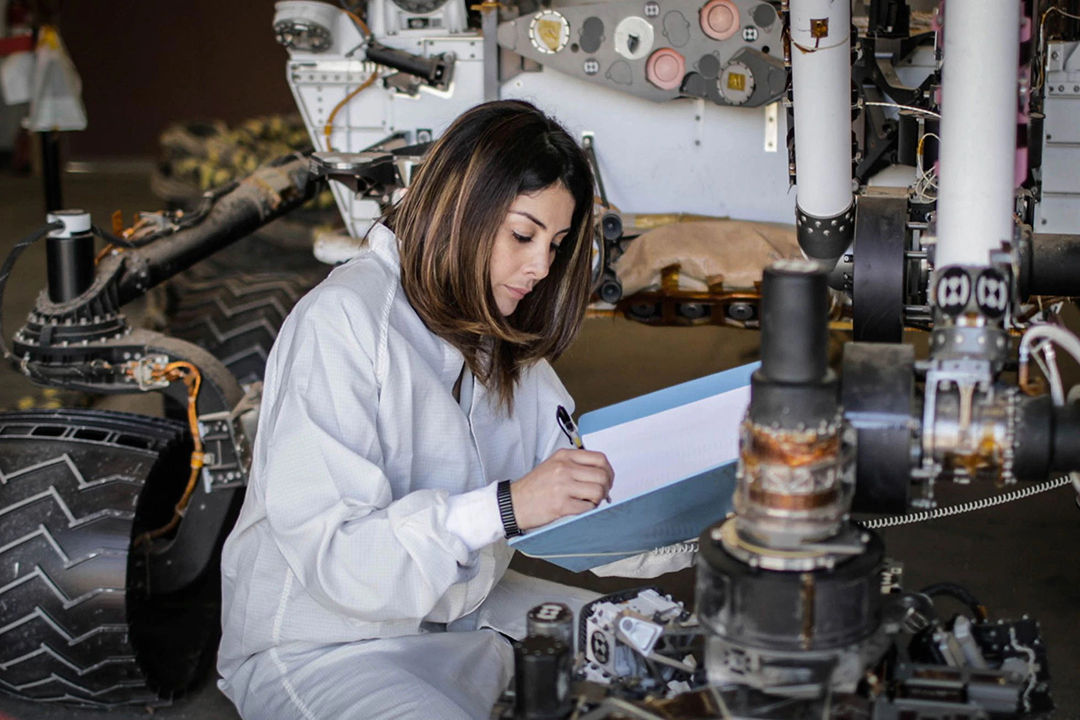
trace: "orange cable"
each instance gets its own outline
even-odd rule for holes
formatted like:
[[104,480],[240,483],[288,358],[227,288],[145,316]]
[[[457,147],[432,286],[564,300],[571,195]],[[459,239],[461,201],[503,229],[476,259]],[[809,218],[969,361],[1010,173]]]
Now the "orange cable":
[[167,524],[154,530],[145,532],[136,539],[134,546],[138,546],[172,531],[179,523],[185,512],[196,487],[200,471],[204,465],[205,456],[203,450],[203,446],[199,432],[196,403],[201,384],[201,374],[196,366],[186,361],[178,361],[167,364],[164,368],[153,371],[151,378],[171,381],[182,380],[187,387],[188,394],[187,416],[193,444],[190,462],[190,472],[188,482],[181,497],[175,506],[173,516]]
[[[372,84],[378,74],[373,71],[370,77],[359,86],[344,97],[332,110],[323,128],[327,151],[333,151],[330,140],[332,132],[334,119],[343,107],[357,95]],[[364,20],[350,10],[342,9],[357,26],[360,30],[366,42],[371,40],[371,32]]]

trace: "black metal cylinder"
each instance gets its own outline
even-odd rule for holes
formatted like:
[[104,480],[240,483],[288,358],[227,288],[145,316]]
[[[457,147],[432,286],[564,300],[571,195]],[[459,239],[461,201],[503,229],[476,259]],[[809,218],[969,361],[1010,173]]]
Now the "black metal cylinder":
[[432,85],[444,85],[450,82],[453,69],[453,61],[448,62],[443,56],[427,58],[416,55],[394,48],[371,42],[366,49],[366,56],[368,60],[418,77]]
[[94,239],[90,232],[72,234],[70,237],[48,237],[46,250],[48,295],[51,301],[55,303],[67,302],[79,296],[91,285],[94,275]]
[[518,720],[554,720],[567,717],[573,709],[570,693],[571,652],[567,644],[556,638],[544,636],[532,636],[514,645],[515,665],[515,704],[514,717]]
[[805,261],[779,261],[764,270],[762,289],[761,341],[761,374],[767,380],[786,383],[817,383],[824,379],[827,373],[828,313],[827,273],[816,263]]
[[1052,410],[1049,397],[1044,395],[1036,397],[1020,399],[1014,444],[1013,471],[1020,480],[1041,480],[1049,473],[1052,454],[1053,438]]
[[796,205],[796,231],[798,243],[806,255],[827,265],[831,268],[850,246],[854,236],[856,209],[854,200],[849,208],[837,215],[828,217],[816,216],[808,213]]
[[777,571],[751,567],[728,553],[721,544],[711,540],[711,527],[701,535],[695,600],[699,620],[705,627],[729,641],[756,648],[783,651],[818,650],[842,647],[867,637],[877,629],[881,621],[881,594],[879,573],[885,548],[879,536],[869,531],[870,538],[865,551],[829,569],[821,569],[808,572]]
[[1080,470],[1080,403],[1073,403],[1063,407],[1055,407],[1053,411],[1053,420],[1054,428],[1053,432],[1052,449],[1053,458],[1051,464],[1052,469],[1063,472]]
[[1080,470],[1080,404],[1072,403],[1062,407],[1052,406],[1049,396],[1043,395],[1035,397],[1022,399],[1019,407],[1014,446],[1014,472],[1020,480],[1042,480],[1052,471],[1063,472]]
[[574,616],[572,611],[566,604],[554,602],[546,602],[532,608],[526,617],[527,636],[538,636],[551,637],[561,640],[566,643],[568,647],[573,648],[574,640]]
[[753,374],[749,417],[754,423],[785,429],[813,428],[833,420],[837,411],[837,377],[828,367],[828,276],[824,267],[813,261],[783,260],[766,269],[763,276],[761,314],[761,368]]
[[1021,247],[1020,293],[1024,299],[1032,295],[1060,295],[1071,296],[1080,295],[1080,235],[1066,234],[1050,234],[1036,233],[1031,236],[1030,242]]
[[60,165],[60,134],[56,131],[39,132],[42,155],[42,169],[44,184],[46,212],[53,212],[63,207]]

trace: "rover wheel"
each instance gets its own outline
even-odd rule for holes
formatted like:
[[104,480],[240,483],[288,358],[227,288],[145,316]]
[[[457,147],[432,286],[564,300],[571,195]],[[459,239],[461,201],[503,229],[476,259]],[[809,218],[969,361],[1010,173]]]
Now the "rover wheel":
[[318,276],[311,273],[240,273],[221,275],[187,273],[170,284],[171,308],[168,333],[195,343],[210,351],[224,363],[243,386],[262,379],[267,356],[284,318],[298,299],[319,280]]
[[144,416],[96,410],[55,410],[0,414],[0,690],[28,699],[102,706],[161,704],[200,679],[217,645],[219,579],[212,571],[178,593],[162,597],[146,587],[145,554],[132,550],[132,537],[166,523],[187,479],[190,444],[183,424]]

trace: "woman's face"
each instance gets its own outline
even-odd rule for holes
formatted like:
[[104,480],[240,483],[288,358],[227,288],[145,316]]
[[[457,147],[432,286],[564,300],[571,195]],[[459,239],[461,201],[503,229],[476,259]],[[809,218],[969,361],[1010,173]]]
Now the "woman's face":
[[548,272],[555,256],[555,251],[570,231],[574,208],[574,198],[562,183],[557,183],[531,194],[521,194],[516,197],[496,234],[490,264],[490,281],[498,309],[504,317],[512,314],[519,303]]

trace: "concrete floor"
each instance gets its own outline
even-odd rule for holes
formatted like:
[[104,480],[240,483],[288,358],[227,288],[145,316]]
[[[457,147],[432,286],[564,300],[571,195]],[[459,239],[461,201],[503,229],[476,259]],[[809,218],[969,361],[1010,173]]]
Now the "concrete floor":
[[[993,618],[1015,618],[1027,613],[1040,621],[1049,648],[1050,668],[1059,718],[1080,718],[1080,565],[1071,552],[1080,545],[1080,516],[1071,489],[1065,488],[999,508],[884,531],[889,556],[905,563],[905,587],[915,590],[933,582],[950,581],[964,585],[987,605]],[[620,319],[590,319],[577,343],[556,366],[583,411],[756,359],[757,334],[724,328],[652,328]],[[99,224],[106,225],[113,210],[121,208],[128,218],[134,210],[159,208],[161,203],[150,194],[145,176],[130,174],[65,176],[65,204],[90,210]],[[41,193],[37,179],[0,177],[0,251],[5,254],[12,245],[43,221]],[[44,280],[44,247],[41,243],[24,254],[9,283],[3,309],[4,335],[8,339],[24,318]],[[109,718],[141,718],[149,714],[173,720],[238,717],[210,679],[168,708],[110,711]],[[30,704],[0,696],[0,720],[99,718],[100,712]],[[28,403],[56,402],[5,366],[0,368],[0,408],[8,409]],[[576,582],[605,592],[637,583],[570,574],[536,561],[516,561],[519,569],[535,571],[561,581]],[[692,591],[692,574],[685,572],[660,578],[657,583],[686,599]],[[991,491],[988,487],[944,487],[940,495],[946,503]]]

